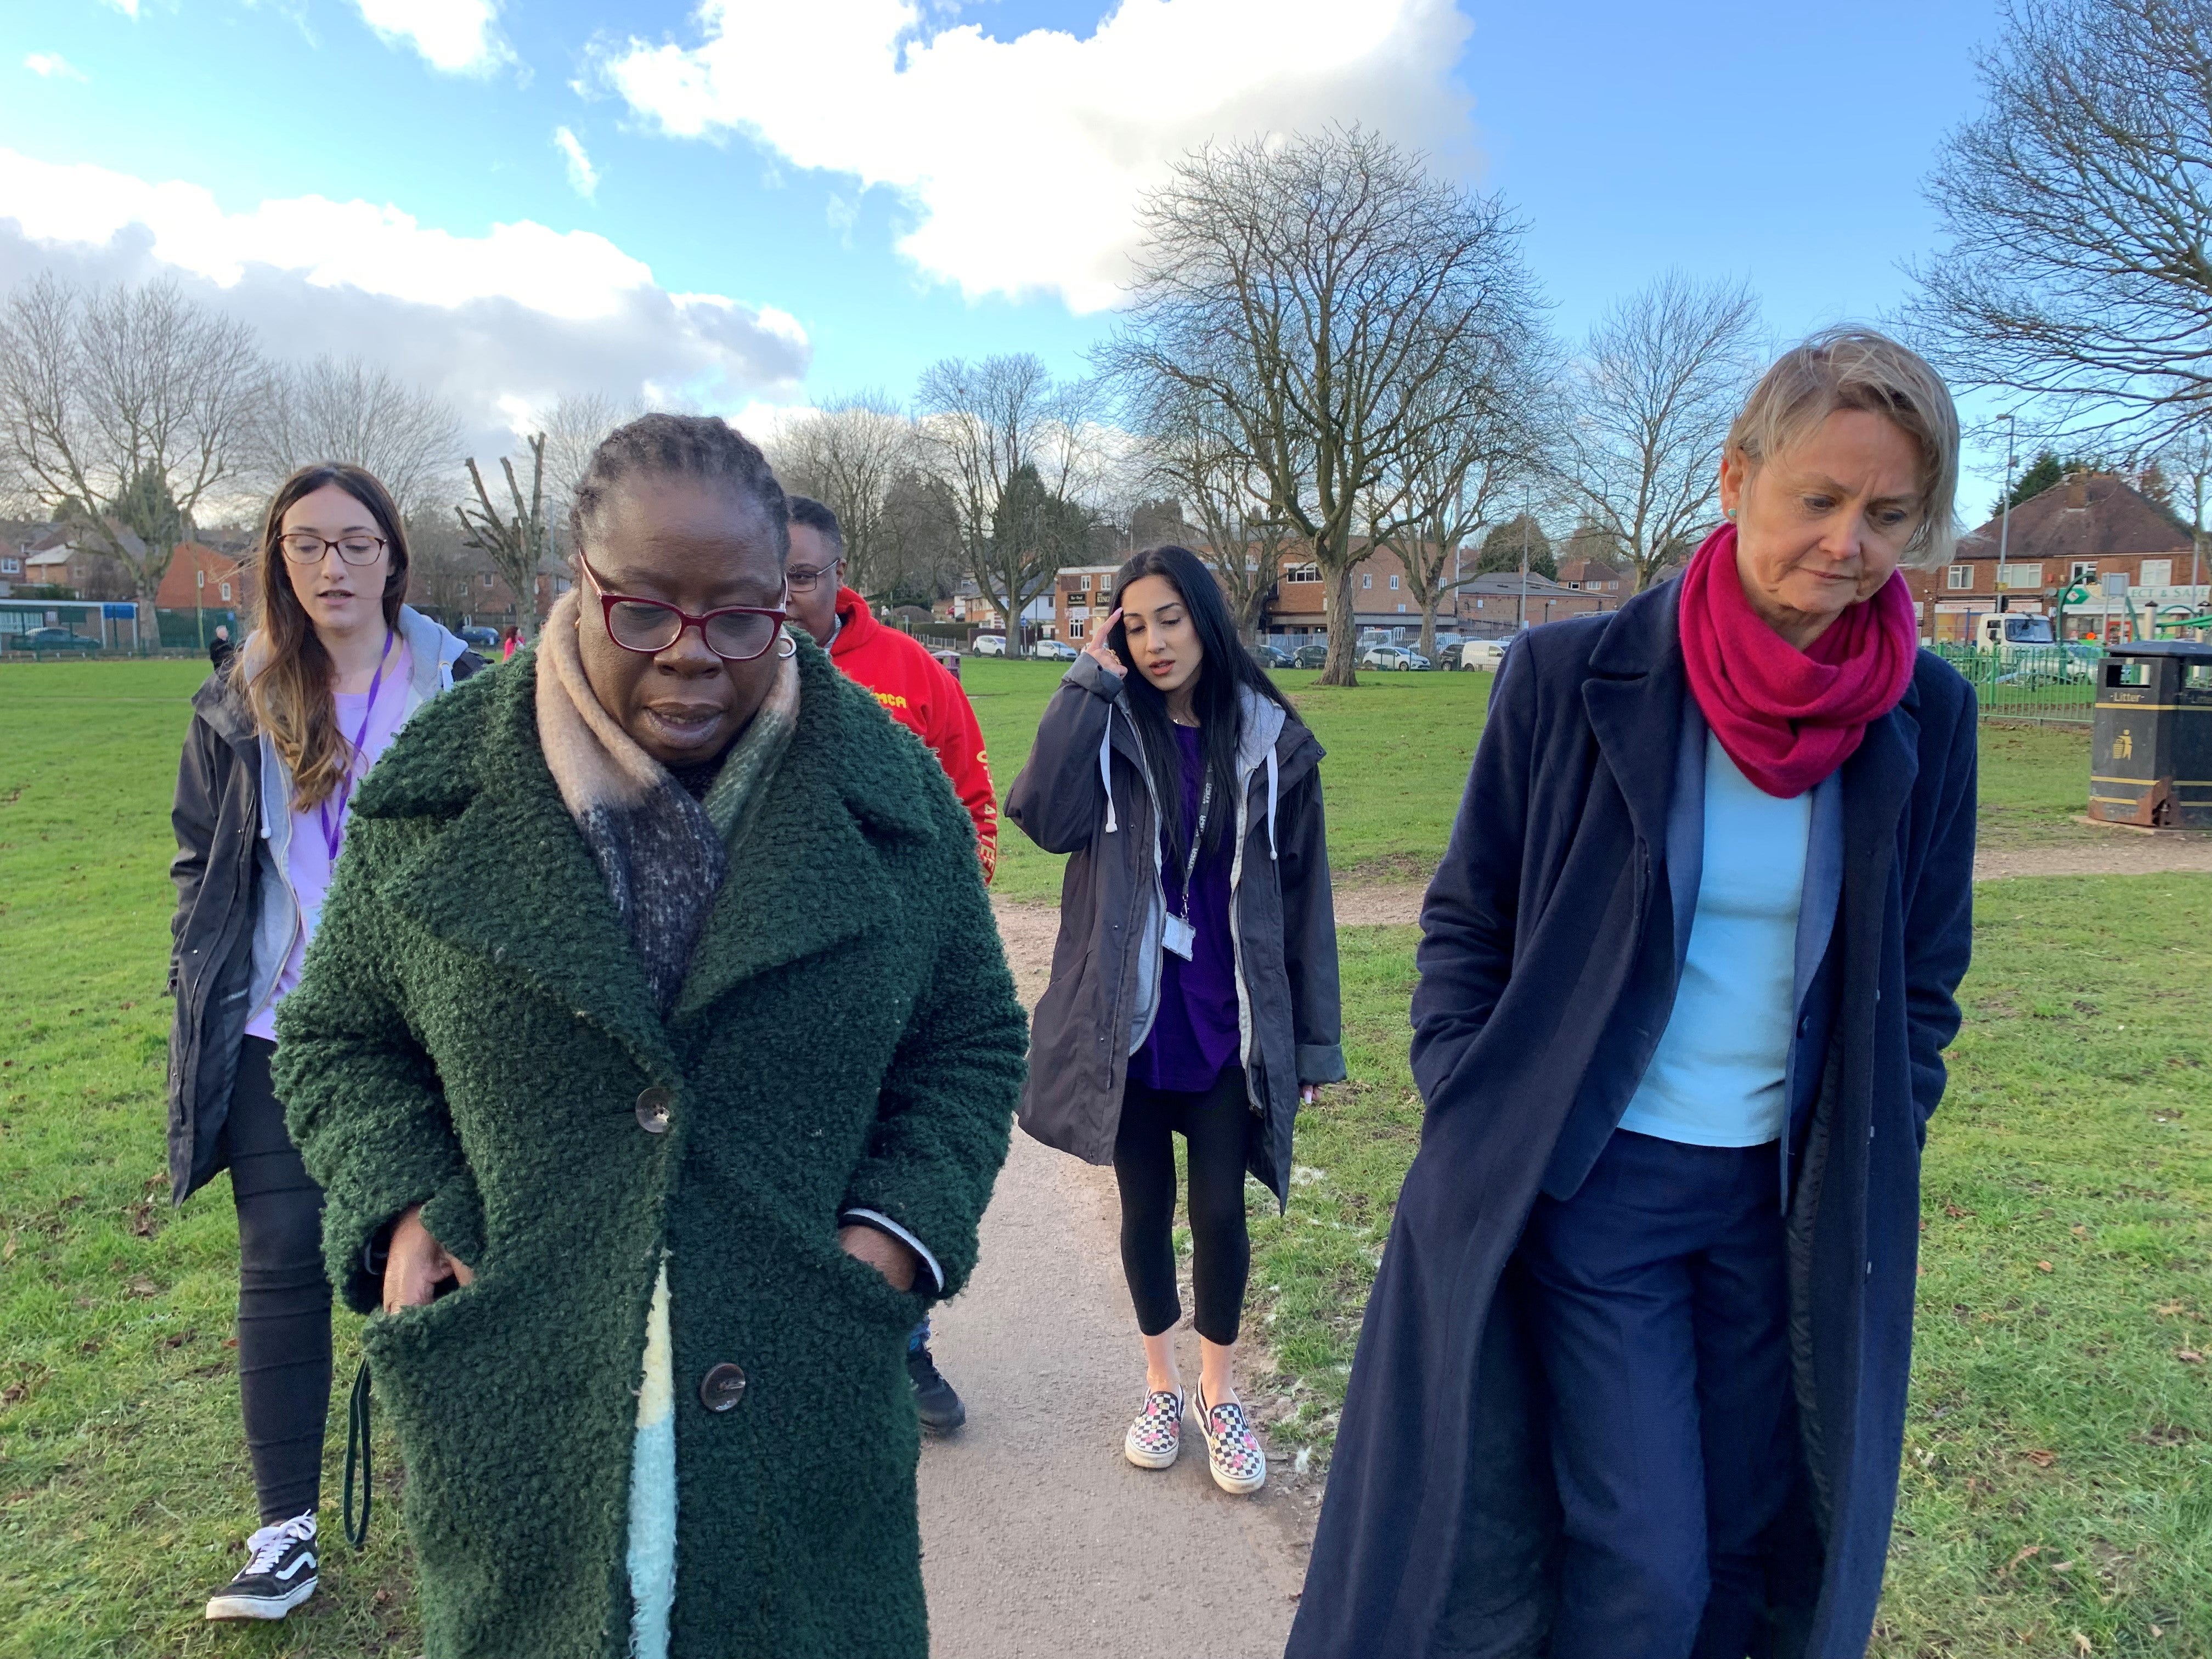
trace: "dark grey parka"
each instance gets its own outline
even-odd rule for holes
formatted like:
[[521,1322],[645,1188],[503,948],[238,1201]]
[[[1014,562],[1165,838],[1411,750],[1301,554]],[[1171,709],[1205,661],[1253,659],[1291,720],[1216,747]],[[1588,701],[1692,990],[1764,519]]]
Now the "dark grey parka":
[[[1044,851],[1068,854],[1050,983],[1033,1016],[1030,1070],[1018,1121],[1034,1139],[1099,1165],[1111,1163],[1129,1057],[1149,1035],[1161,988],[1161,939],[1166,908],[1158,800],[1121,683],[1086,654],[1071,666],[1047,707],[1029,759],[1007,795],[1005,814]],[[1250,1139],[1247,1167],[1285,1204],[1300,1085],[1343,1080],[1337,956],[1318,764],[1324,752],[1310,730],[1267,699],[1247,691],[1243,698],[1231,902],[1243,1060],[1258,1130]]]
[[[246,1028],[257,1009],[256,944],[261,935],[264,975],[282,964],[296,919],[270,915],[264,896],[286,890],[274,831],[289,830],[289,819],[264,812],[264,799],[289,800],[290,775],[268,737],[258,732],[250,708],[230,672],[229,651],[191,698],[192,718],[183,747],[172,816],[178,851],[170,872],[178,893],[168,985],[175,1001],[167,1067],[169,1172],[173,1202],[179,1203],[222,1170],[221,1146]],[[413,665],[407,714],[484,666],[483,660],[429,617],[403,605],[398,630],[410,647]]]

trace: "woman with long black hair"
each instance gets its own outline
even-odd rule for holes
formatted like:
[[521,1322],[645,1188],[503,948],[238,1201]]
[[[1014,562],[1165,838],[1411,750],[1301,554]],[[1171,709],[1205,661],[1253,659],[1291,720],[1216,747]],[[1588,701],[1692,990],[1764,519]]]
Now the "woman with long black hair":
[[170,1176],[177,1203],[228,1168],[239,1222],[240,1257],[238,1352],[241,1405],[261,1518],[240,1572],[209,1600],[209,1619],[280,1619],[313,1594],[318,1583],[315,1521],[331,1370],[331,1292],[320,1254],[323,1192],[304,1169],[270,1082],[276,1006],[295,986],[346,836],[355,787],[417,708],[483,665],[458,637],[405,605],[409,554],[401,516],[384,485],[362,468],[329,462],[298,470],[271,496],[258,546],[254,630],[234,653],[226,641],[194,702],[172,815],[178,848],[171,984],[176,1000],[168,1077]]
[[1036,1011],[1020,1124],[1042,1142],[1115,1169],[1122,1204],[1121,1251],[1146,1356],[1146,1401],[1125,1438],[1125,1455],[1139,1468],[1166,1468],[1179,1455],[1185,1397],[1172,1336],[1182,1315],[1172,1238],[1176,1133],[1187,1141],[1195,1315],[1201,1359],[1198,1412],[1213,1479],[1225,1492],[1251,1492],[1265,1483],[1265,1457],[1234,1389],[1232,1364],[1249,1265],[1243,1181],[1249,1170],[1286,1204],[1294,1115],[1317,1085],[1343,1079],[1334,934],[1318,764],[1322,746],[1239,641],[1215,580],[1189,550],[1170,545],[1138,554],[1116,575],[1111,609],[1048,705],[1028,763],[1008,793],[1006,814],[1045,851],[1069,854],[1051,981]]

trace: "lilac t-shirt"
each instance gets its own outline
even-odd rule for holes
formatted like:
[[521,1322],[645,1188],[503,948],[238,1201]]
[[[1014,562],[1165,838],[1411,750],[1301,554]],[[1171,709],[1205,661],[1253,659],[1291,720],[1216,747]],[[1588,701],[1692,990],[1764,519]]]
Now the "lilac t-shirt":
[[[1164,949],[1159,1006],[1146,1041],[1129,1061],[1128,1077],[1158,1089],[1203,1093],[1239,1056],[1241,1044],[1230,912],[1235,803],[1217,795],[1210,811],[1225,829],[1217,847],[1200,852],[1192,878],[1189,916],[1197,934],[1189,962]],[[1177,726],[1173,728],[1180,753],[1183,823],[1195,831],[1204,781],[1205,750],[1200,730]],[[1170,915],[1182,915],[1182,860],[1170,856],[1162,868]]]
[[[292,811],[287,875],[299,908],[299,921],[289,953],[269,997],[249,1022],[246,1035],[275,1042],[275,1006],[297,984],[301,974],[306,944],[316,929],[336,862],[325,837],[323,812],[317,808]],[[393,739],[407,709],[411,663],[405,645],[398,642],[385,668],[373,710],[367,693],[335,695],[337,726],[349,744],[368,716],[367,732],[350,774],[355,788]],[[343,813],[337,811],[335,793],[326,804],[341,854],[350,813],[350,793]]]

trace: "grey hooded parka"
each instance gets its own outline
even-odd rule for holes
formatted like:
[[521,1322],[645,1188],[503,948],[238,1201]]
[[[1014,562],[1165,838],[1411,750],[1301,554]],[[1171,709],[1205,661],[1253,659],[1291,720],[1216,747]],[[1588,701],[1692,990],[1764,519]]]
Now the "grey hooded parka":
[[[1128,1059],[1145,1042],[1158,1006],[1165,905],[1159,811],[1122,682],[1085,654],[1069,669],[1046,708],[1029,760],[1006,796],[1006,815],[1044,851],[1068,854],[1050,983],[1034,1012],[1029,1073],[1018,1121],[1034,1139],[1099,1165],[1112,1162]],[[1324,751],[1310,730],[1264,696],[1243,692],[1231,902],[1243,1059],[1256,1127],[1248,1150],[1248,1169],[1286,1204],[1293,1129],[1302,1086],[1343,1080],[1337,957],[1318,764]]]
[[[226,665],[212,672],[191,698],[193,715],[184,744],[172,817],[179,850],[170,869],[178,894],[168,986],[175,1001],[167,1069],[169,1172],[173,1202],[179,1204],[223,1168],[220,1148],[246,1027],[273,992],[301,920],[289,875],[291,775],[267,734],[258,732],[241,689]],[[422,705],[484,665],[464,642],[427,616],[402,605],[397,631],[410,652],[411,672],[403,725]],[[252,663],[254,641],[247,641],[245,661]]]

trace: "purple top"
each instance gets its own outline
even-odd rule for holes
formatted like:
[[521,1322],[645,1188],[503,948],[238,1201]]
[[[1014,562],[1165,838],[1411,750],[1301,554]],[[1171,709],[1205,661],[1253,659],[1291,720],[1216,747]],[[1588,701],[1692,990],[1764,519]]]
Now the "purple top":
[[[1188,962],[1164,948],[1159,1007],[1146,1040],[1128,1062],[1128,1078],[1161,1090],[1205,1092],[1240,1055],[1239,1014],[1230,915],[1235,802],[1217,796],[1211,810],[1230,830],[1213,850],[1201,850],[1192,878],[1188,916],[1196,931],[1192,958]],[[1202,795],[1206,753],[1200,730],[1178,726],[1172,728],[1180,750],[1183,823],[1194,832]],[[1182,860],[1170,859],[1162,867],[1169,915],[1182,915]]]
[[[299,917],[290,951],[267,1000],[248,1022],[246,1034],[275,1042],[275,1006],[300,981],[307,943],[316,929],[336,863],[324,836],[327,815],[310,810],[292,811],[286,873],[298,904]],[[404,641],[399,641],[380,680],[374,706],[368,693],[335,694],[336,723],[342,737],[349,744],[357,732],[364,734],[350,773],[356,784],[391,744],[406,716],[412,662]],[[352,800],[349,793],[331,828],[335,830],[341,854]]]

